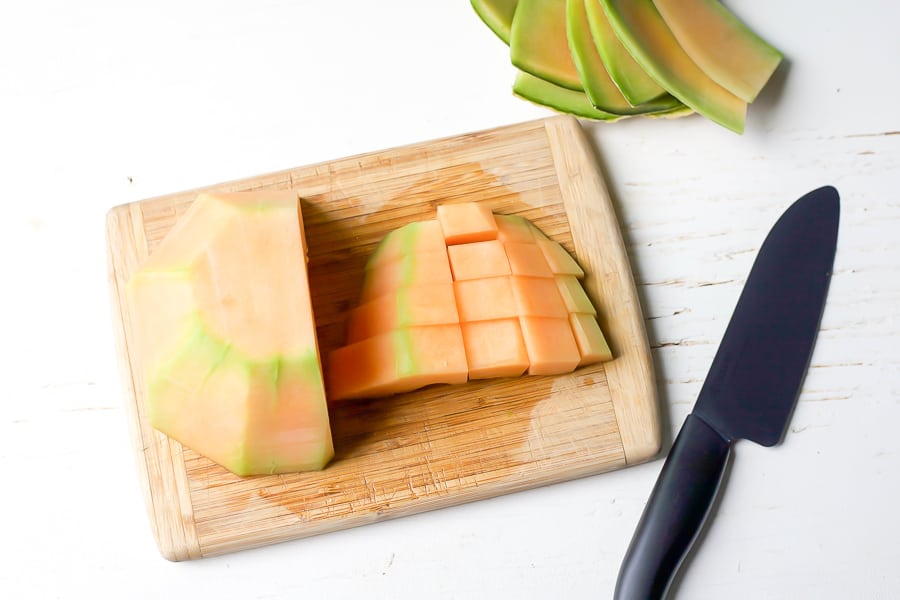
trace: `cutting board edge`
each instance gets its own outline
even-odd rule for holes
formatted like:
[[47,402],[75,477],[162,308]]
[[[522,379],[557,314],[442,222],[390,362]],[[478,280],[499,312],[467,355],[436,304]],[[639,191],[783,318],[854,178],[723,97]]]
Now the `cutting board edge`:
[[[606,371],[627,464],[634,465],[649,461],[659,455],[661,448],[658,400],[652,358],[640,303],[616,212],[595,154],[579,121],[572,116],[561,116],[544,121],[556,168],[560,188],[579,262],[586,263],[588,275],[585,285],[598,309],[601,326],[613,345],[615,360],[605,364]],[[602,260],[596,254],[596,246],[585,245],[585,239],[598,239],[614,239],[616,243],[605,246],[615,254]],[[628,395],[622,390],[633,390],[636,386],[642,393]],[[618,340],[628,340],[627,346],[615,346]],[[600,218],[591,217],[599,212]]]
[[468,503],[487,500],[537,489],[543,487],[569,482],[618,470],[629,466],[625,460],[594,463],[563,471],[557,471],[544,477],[525,480],[519,484],[502,484],[486,485],[470,488],[468,494],[457,494],[448,498],[437,498],[429,503],[420,503],[403,510],[382,512],[377,514],[365,513],[357,519],[343,521],[339,523],[330,522],[317,527],[313,526],[301,532],[293,528],[283,536],[244,538],[238,542],[202,545],[202,550],[198,558],[210,558],[229,554],[235,552],[306,539],[326,534],[417,515],[439,509],[457,507]]
[[[124,319],[128,305],[126,291],[116,276],[117,257],[121,260],[137,260],[136,250],[147,244],[117,243],[117,237],[123,231],[140,238],[144,234],[135,227],[135,211],[140,214],[140,202],[115,206],[108,211],[106,218],[107,258],[115,343],[117,351],[120,376],[126,394],[125,411],[134,451],[134,457],[151,531],[160,553],[164,558],[174,562],[202,557],[200,543],[193,521],[193,510],[188,490],[188,482],[183,459],[183,449],[180,443],[152,429],[141,415],[137,375],[132,368],[130,334]],[[113,249],[132,248],[132,256],[114,252]]]

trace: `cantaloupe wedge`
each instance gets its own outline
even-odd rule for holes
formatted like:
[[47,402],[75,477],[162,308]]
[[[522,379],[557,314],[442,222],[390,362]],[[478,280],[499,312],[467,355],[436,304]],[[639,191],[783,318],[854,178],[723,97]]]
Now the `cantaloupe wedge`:
[[[361,304],[349,313],[347,344],[331,352],[327,360],[328,396],[331,401],[388,396],[433,384],[499,377],[561,374],[582,366],[613,358],[596,319],[596,312],[579,280],[586,274],[567,251],[522,216],[494,214],[482,204],[467,202],[438,206],[436,219],[417,224],[417,231],[442,231],[443,260],[431,257],[436,262],[449,262],[452,285],[434,282],[432,272],[418,270],[395,286],[373,285],[371,281],[400,281],[394,274],[395,265],[421,261],[423,255],[440,255],[429,242],[428,251],[418,255],[414,245],[397,243],[406,234],[394,232],[385,237],[373,256],[388,257],[368,262]],[[371,290],[378,288],[382,293],[373,300]]]
[[146,403],[150,425],[239,475],[289,472],[322,469],[334,456],[308,282],[302,217],[296,192],[248,192],[225,194],[201,194],[127,284],[137,328],[135,334],[142,372],[138,374],[146,389]]

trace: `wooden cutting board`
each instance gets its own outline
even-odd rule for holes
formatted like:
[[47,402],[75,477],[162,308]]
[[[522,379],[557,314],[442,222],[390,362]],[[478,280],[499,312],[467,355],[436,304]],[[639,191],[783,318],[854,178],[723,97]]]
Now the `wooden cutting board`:
[[309,250],[310,282],[322,355],[343,342],[344,317],[356,299],[366,258],[385,233],[410,221],[434,218],[436,204],[475,199],[499,213],[524,215],[575,255],[587,274],[585,283],[615,355],[614,361],[554,377],[533,376],[430,388],[392,398],[333,406],[330,411],[336,456],[321,472],[240,478],[148,426],[133,346],[132,316],[123,285],[189,206],[198,189],[114,207],[107,218],[109,272],[119,355],[136,458],[152,528],[163,556],[173,561],[204,557],[342,529],[608,471],[647,460],[658,453],[660,441],[655,384],[642,316],[616,216],[598,167],[577,119],[560,116],[209,186],[213,190],[295,189],[301,196]]

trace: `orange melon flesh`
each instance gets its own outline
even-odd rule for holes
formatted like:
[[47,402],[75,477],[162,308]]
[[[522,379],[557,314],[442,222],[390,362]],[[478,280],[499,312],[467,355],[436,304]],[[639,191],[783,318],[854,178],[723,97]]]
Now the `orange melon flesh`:
[[[390,233],[379,247],[380,258],[369,262],[360,305],[349,313],[347,344],[329,354],[328,391],[330,401],[391,395],[438,383],[451,383],[472,379],[566,373],[579,366],[612,358],[595,318],[596,312],[579,280],[585,273],[565,249],[521,216],[493,215],[478,203],[459,203],[437,207],[438,220],[443,238],[443,252],[434,251],[431,244],[424,253],[402,239],[412,239],[409,232],[396,236]],[[441,283],[433,281],[439,271]]]
[[458,313],[461,322],[469,322],[500,319],[515,318],[520,314],[513,291],[510,277],[489,278],[459,281],[454,282],[454,291]]
[[290,472],[323,468],[334,455],[307,276],[304,235],[298,195],[293,192],[246,192],[201,195],[127,284],[136,324],[135,338],[150,425],[239,475]]
[[518,319],[514,318],[462,323],[462,331],[468,367],[468,379],[484,379],[498,377],[513,377],[523,375],[530,363]]
[[540,249],[553,275],[573,275],[579,278],[584,277],[584,271],[578,264],[559,243],[549,240],[537,240],[536,244]]
[[470,202],[441,205],[437,207],[437,219],[440,224],[446,246],[492,240],[497,238],[497,226],[492,212],[489,207],[478,203]]
[[393,260],[383,262],[375,268],[368,269],[361,294],[361,301],[366,302],[403,287],[407,287],[414,283],[419,284],[449,284],[453,281],[446,249],[440,252],[424,252],[416,254],[407,254]]
[[520,243],[510,242],[504,244],[508,258],[511,271],[513,275],[547,278],[552,278],[553,274],[548,264],[540,247],[535,243]]
[[579,365],[591,364],[604,361],[611,360],[612,354],[610,349],[596,320],[592,315],[583,313],[571,313],[569,316],[571,328],[574,334],[581,358]]
[[453,279],[457,281],[505,276],[510,274],[510,264],[503,244],[497,240],[489,240],[481,242],[468,243],[450,246],[447,248]]
[[523,217],[516,215],[500,215],[494,215],[497,228],[497,239],[503,242],[523,242],[527,243],[535,240],[534,228],[528,220]]
[[355,308],[351,313],[348,323],[347,342],[351,343],[396,329],[413,326],[452,324],[459,322],[459,318],[452,283],[437,283],[411,286],[397,289],[395,294],[385,294]]
[[511,282],[514,296],[519,315],[526,316],[566,318],[568,314],[554,278],[518,277],[513,276]]
[[524,341],[529,360],[528,373],[534,375],[548,375],[572,372],[582,360],[572,329],[567,318],[553,318],[522,316],[520,320]]
[[435,220],[422,221],[410,223],[392,231],[381,241],[367,262],[366,269],[372,269],[383,263],[397,260],[403,256],[444,251],[444,243],[443,234],[439,223]]
[[338,348],[329,355],[328,384],[332,399],[350,399],[375,396],[385,396],[413,390],[427,385],[439,383],[453,384],[467,381],[468,371],[461,330],[459,324],[404,328],[395,330]]

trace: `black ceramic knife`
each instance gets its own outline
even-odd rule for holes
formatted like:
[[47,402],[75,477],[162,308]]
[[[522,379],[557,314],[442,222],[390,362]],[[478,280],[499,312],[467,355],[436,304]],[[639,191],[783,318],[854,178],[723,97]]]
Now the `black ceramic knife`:
[[839,194],[828,185],[808,193],[789,207],[770,231],[757,256],[692,413],[688,415],[668,455],[621,566],[615,593],[616,600],[653,600],[665,597],[674,575],[702,527],[719,488],[734,442],[743,438],[768,447],[777,444],[784,435],[810,359],[825,302],[836,249],[839,215]]

